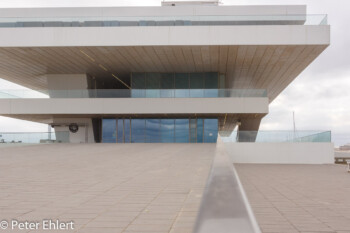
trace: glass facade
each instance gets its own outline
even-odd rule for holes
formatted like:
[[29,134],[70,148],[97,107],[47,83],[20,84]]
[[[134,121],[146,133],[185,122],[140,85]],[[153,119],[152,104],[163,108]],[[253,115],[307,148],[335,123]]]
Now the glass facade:
[[[123,143],[124,141],[124,120],[122,119],[118,119],[117,122],[117,142],[119,143]],[[107,118],[106,120],[108,120]],[[103,131],[103,128],[102,129]]]
[[161,119],[161,142],[166,143],[173,143],[175,140],[175,120],[173,119]]
[[218,128],[218,119],[205,119],[204,122],[204,142],[207,143],[212,143],[216,142],[217,138]]
[[127,118],[123,119],[102,119],[102,142],[107,143],[183,143],[216,143],[218,132],[218,119],[181,118],[175,119],[161,119],[157,118],[149,119],[130,119]]
[[132,73],[131,78],[131,97],[136,98],[168,98],[175,97],[179,98],[194,97],[218,97],[218,93],[219,83],[221,78],[218,73],[212,72],[207,72],[205,73]]
[[175,119],[175,142],[178,143],[188,143],[189,141],[189,119]]
[[117,134],[116,129],[116,123],[117,123],[115,119],[103,119],[102,124],[102,141],[106,143],[116,143],[116,138]]

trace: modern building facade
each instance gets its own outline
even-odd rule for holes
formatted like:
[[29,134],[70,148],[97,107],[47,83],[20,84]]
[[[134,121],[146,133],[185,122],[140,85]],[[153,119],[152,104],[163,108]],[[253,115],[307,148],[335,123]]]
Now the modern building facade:
[[46,94],[50,98],[37,98],[13,91],[5,92],[0,100],[0,115],[49,124],[54,127],[58,141],[81,142],[134,143],[142,142],[167,143],[209,143],[216,142],[218,134],[229,135],[235,128],[247,134],[240,134],[239,141],[254,141],[261,120],[268,112],[268,106],[293,80],[325,50],[330,42],[330,29],[325,15],[307,15],[305,5],[261,6],[220,6],[217,1],[185,2],[167,1],[156,7],[54,8],[0,9],[0,77]]

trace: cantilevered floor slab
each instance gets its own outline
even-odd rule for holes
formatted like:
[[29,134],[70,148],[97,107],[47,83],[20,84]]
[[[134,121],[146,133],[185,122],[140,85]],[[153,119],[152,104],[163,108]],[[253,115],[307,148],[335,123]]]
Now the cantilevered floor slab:
[[235,166],[259,224],[263,232],[268,233],[320,232],[329,233],[350,233],[350,173],[346,172],[345,165],[276,165],[236,164]]
[[51,219],[59,219],[63,221],[74,220],[76,227],[75,231],[63,231],[66,232],[101,232],[105,233],[114,232],[173,232],[190,233],[194,224],[203,191],[215,151],[215,144],[125,144],[121,145],[113,144],[57,144],[19,147],[0,147],[0,215],[2,219],[34,220]]
[[115,80],[116,76],[126,83],[130,83],[129,77],[131,72],[218,72],[226,75],[225,88],[236,89],[266,89],[270,102],[297,77],[300,73],[328,47],[330,40],[330,25],[247,25],[243,26],[213,26],[115,27],[60,27],[54,28],[48,27],[26,28],[0,28],[0,74],[2,78],[33,89],[48,89],[47,74],[81,74],[86,73],[95,78],[102,81]]

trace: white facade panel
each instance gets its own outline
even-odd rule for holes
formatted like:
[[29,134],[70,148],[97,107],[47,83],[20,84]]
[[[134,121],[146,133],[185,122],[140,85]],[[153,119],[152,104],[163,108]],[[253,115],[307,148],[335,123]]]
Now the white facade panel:
[[86,98],[76,98],[74,99],[0,99],[0,114],[89,114],[188,114],[195,113],[200,114],[245,113],[264,114],[268,113],[268,98],[158,98],[120,98],[100,99]]
[[330,164],[334,163],[334,147],[333,143],[314,143],[316,142],[308,143],[242,143],[224,143],[228,153],[234,163],[254,163],[277,164]]
[[106,17],[129,16],[183,16],[198,15],[196,16],[205,15],[256,15],[301,15],[306,14],[306,5],[260,5],[238,6],[230,6],[222,5],[218,7],[212,6],[186,6],[168,7],[152,6],[130,7],[82,7],[48,8],[14,8],[0,9],[0,13],[1,17],[50,17]]
[[278,26],[264,25],[254,26],[250,25],[248,26],[195,26],[131,27],[57,27],[47,28],[43,27],[35,28],[0,28],[0,47],[46,47],[69,46],[170,46],[185,45],[189,46],[198,45],[328,45],[330,42],[330,25],[282,25]]

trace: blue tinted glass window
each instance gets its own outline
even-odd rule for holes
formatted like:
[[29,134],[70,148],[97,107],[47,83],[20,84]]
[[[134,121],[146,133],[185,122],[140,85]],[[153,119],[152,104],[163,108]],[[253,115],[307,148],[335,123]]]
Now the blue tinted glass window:
[[174,89],[174,84],[175,86],[174,79],[174,74],[172,73],[162,73],[161,76],[160,83],[161,89]]
[[145,90],[144,90],[146,86],[145,81],[145,73],[132,73],[131,80],[131,86],[132,90],[131,91],[131,97],[136,98],[144,98],[145,96]]
[[189,119],[176,119],[175,122],[175,142],[180,143],[188,143],[189,141]]
[[145,119],[132,119],[131,123],[132,125],[132,133],[131,131],[132,139],[131,143],[141,143],[145,142]]
[[190,97],[193,98],[202,98],[206,96],[204,96],[205,94],[205,90],[203,89],[190,89]]
[[208,73],[204,73],[204,80],[205,88],[208,89],[217,89],[218,87],[219,80],[218,79],[218,73],[210,72]]
[[189,74],[187,73],[176,73],[175,76],[175,97],[178,98],[182,98],[189,97]]
[[204,74],[202,73],[191,73],[190,76],[190,97],[204,97]]
[[204,96],[202,97],[211,98],[218,97],[219,95],[219,90],[217,89],[204,89]]
[[124,131],[123,133],[124,124],[123,119],[118,119],[117,122],[117,142],[119,143],[123,143],[124,141]]
[[190,89],[203,89],[204,87],[204,76],[203,78],[204,74],[202,73],[191,73],[190,76]]
[[205,119],[204,122],[204,142],[209,143],[214,143],[217,141],[218,129],[218,119]]
[[124,119],[124,142],[126,143],[130,143],[130,119]]
[[149,98],[159,98],[160,96],[160,73],[147,73],[146,76],[146,97]]
[[175,86],[174,79],[174,74],[172,73],[164,73],[160,75],[162,76],[161,77],[160,84],[162,90],[160,90],[160,97],[163,98],[167,98],[174,97],[174,84]]
[[116,143],[116,119],[103,119],[102,122],[102,142],[105,143]]
[[146,142],[151,143],[156,143],[160,142],[160,119],[146,119]]
[[203,141],[203,132],[204,134],[203,130],[204,131],[203,127],[204,121],[203,119],[197,119],[197,141],[198,143],[202,143]]
[[189,74],[187,73],[175,73],[175,89],[189,89]]
[[197,131],[196,133],[197,124],[197,120],[195,119],[191,119],[189,120],[190,134],[190,142],[192,143],[196,143],[197,141],[196,136],[197,138]]
[[132,73],[131,82],[131,88],[134,89],[145,89],[145,73]]
[[145,98],[146,96],[146,90],[144,89],[132,89],[131,92],[131,97],[134,98]]
[[175,138],[174,129],[175,120],[173,119],[161,119],[161,142],[166,143],[171,143],[175,142]]
[[146,76],[146,89],[160,89],[160,81],[161,77],[160,73],[147,73]]
[[218,86],[219,82],[218,77],[218,73],[208,72],[210,73],[204,73],[204,85],[205,83],[204,97],[218,97],[219,93],[218,92]]

